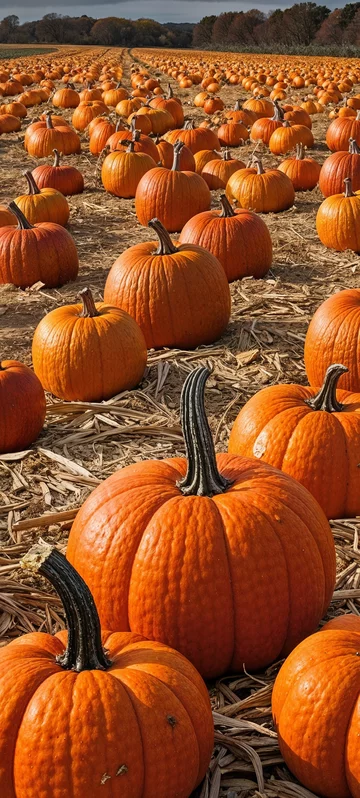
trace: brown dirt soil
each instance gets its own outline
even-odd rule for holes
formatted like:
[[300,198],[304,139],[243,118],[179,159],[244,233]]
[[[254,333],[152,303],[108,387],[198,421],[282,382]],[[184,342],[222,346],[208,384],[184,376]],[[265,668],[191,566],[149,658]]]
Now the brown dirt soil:
[[[232,284],[232,316],[226,335],[214,345],[189,352],[164,350],[149,353],[148,369],[140,387],[100,405],[60,402],[49,395],[45,429],[30,453],[14,458],[0,457],[0,646],[19,634],[34,629],[53,631],[63,624],[59,604],[43,582],[19,573],[19,559],[40,536],[65,548],[71,517],[60,523],[30,522],[48,513],[70,512],[70,517],[97,483],[124,465],[147,458],[161,458],[185,453],[179,425],[179,396],[185,376],[195,366],[210,363],[214,370],[208,382],[206,403],[218,451],[226,450],[230,427],[241,406],[261,387],[280,382],[306,382],[303,360],[303,346],[307,326],[316,307],[334,291],[358,285],[359,257],[352,252],[337,253],[324,249],[316,234],[315,219],[322,197],[318,189],[308,193],[297,193],[295,206],[285,213],[263,216],[270,229],[274,247],[273,267],[265,280],[246,279]],[[46,313],[64,303],[73,303],[82,287],[90,285],[96,300],[102,299],[105,280],[112,263],[125,248],[153,237],[136,220],[133,200],[120,200],[105,193],[100,180],[101,160],[89,155],[87,135],[82,135],[82,155],[67,158],[83,172],[86,186],[84,194],[69,199],[71,210],[69,227],[80,253],[79,280],[60,289],[20,290],[12,286],[0,286],[0,359],[16,358],[31,365],[31,341],[35,327]],[[271,723],[271,687],[277,668],[276,664],[263,674],[230,676],[210,686],[216,730],[216,746],[208,777],[198,795],[224,798],[307,797],[313,795],[297,785],[283,764]],[[339,577],[328,617],[347,611],[360,612],[360,554],[358,546],[359,519],[350,519],[332,522],[338,554]],[[21,132],[0,137],[1,203],[5,204],[26,191],[22,172],[39,164],[24,151],[24,124]],[[312,118],[316,145],[310,154],[322,162],[328,154],[324,140],[328,122],[327,113]],[[183,92],[174,81],[169,81],[184,103],[186,115],[200,121],[205,115],[191,104],[198,87]],[[227,109],[250,96],[238,87],[224,87],[220,93]],[[123,85],[128,86],[132,55],[125,53]],[[235,155],[246,161],[254,145],[233,149]],[[264,151],[264,164],[276,166],[281,161]],[[289,101],[304,99],[305,90],[289,96]],[[213,207],[219,206],[219,192],[213,192]],[[38,109],[29,109],[29,117],[36,117]],[[163,85],[169,80],[161,75]]]

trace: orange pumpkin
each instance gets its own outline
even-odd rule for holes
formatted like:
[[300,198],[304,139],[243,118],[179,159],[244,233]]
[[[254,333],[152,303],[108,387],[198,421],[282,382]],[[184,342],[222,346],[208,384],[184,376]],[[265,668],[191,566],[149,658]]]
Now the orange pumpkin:
[[352,185],[351,178],[347,177],[344,181],[345,187],[345,193],[330,196],[324,200],[317,211],[316,222],[316,227],[318,235],[321,241],[326,247],[339,251],[343,251],[350,249],[356,252],[360,252],[360,192],[354,194],[352,190]]
[[354,139],[350,138],[349,143],[349,149],[346,151],[335,152],[326,159],[321,168],[319,180],[319,187],[322,193],[326,197],[341,193],[344,186],[344,179],[350,176],[352,183],[352,188],[356,193],[360,188],[360,148]]
[[230,176],[240,169],[245,168],[245,164],[239,160],[232,158],[229,150],[225,149],[222,153],[220,159],[216,158],[206,163],[202,170],[201,175],[211,190],[225,189]]
[[20,196],[15,200],[16,204],[20,209],[30,224],[36,224],[42,222],[54,222],[65,227],[69,219],[70,209],[68,203],[62,193],[52,187],[39,188],[33,174],[28,170],[24,174],[28,184],[28,194]]
[[349,370],[340,377],[340,389],[360,393],[360,372],[359,368],[360,356],[360,339],[359,335],[360,323],[360,290],[355,288],[337,292],[320,305],[313,317],[308,329],[305,341],[305,366],[310,385],[319,385],[326,369],[333,363],[342,363]]
[[153,159],[148,155],[142,152],[135,152],[135,143],[130,141],[126,150],[117,150],[107,155],[103,163],[101,173],[101,177],[103,185],[106,191],[119,197],[126,198],[134,198],[141,179],[148,171],[153,169],[156,165]]
[[[242,208],[246,208],[258,212],[266,213],[271,212],[278,212],[289,209],[293,204],[295,197],[294,187],[290,179],[282,172],[277,169],[269,169],[265,171],[260,160],[261,159],[254,159],[255,169],[245,169],[237,172],[228,180],[226,195],[232,194]],[[229,194],[227,188],[231,184]]]
[[17,361],[3,359],[0,363],[0,455],[24,450],[36,440],[42,429],[45,420],[46,408],[45,394],[40,382],[31,369]]
[[39,188],[53,188],[65,195],[72,195],[82,193],[84,189],[84,178],[80,171],[74,166],[60,164],[60,153],[54,148],[54,160],[53,165],[49,166],[44,164],[40,165],[33,170],[32,174]]
[[300,143],[296,145],[296,157],[291,157],[286,159],[280,163],[278,169],[287,175],[290,179],[294,187],[294,191],[304,191],[313,190],[318,183],[321,170],[321,165],[311,157],[305,157],[304,146]]

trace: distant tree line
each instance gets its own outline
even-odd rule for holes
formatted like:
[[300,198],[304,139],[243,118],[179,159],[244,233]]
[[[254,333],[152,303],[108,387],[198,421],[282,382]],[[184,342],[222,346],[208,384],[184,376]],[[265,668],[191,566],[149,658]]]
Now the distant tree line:
[[53,13],[47,14],[40,20],[20,24],[17,15],[6,16],[0,23],[0,43],[27,43],[81,44],[109,46],[212,49],[242,51],[291,52],[346,52],[357,55],[356,48],[360,47],[360,2],[353,2],[331,12],[327,7],[313,2],[302,2],[284,10],[277,9],[266,15],[257,9],[206,16],[196,25],[188,23],[162,23],[149,19],[130,20],[123,18],[112,17],[97,19],[88,16],[72,17]]

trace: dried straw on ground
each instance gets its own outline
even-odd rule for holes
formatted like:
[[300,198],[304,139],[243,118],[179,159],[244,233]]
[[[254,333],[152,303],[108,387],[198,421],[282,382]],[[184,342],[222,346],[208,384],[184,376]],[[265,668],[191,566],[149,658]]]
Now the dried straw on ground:
[[[295,207],[283,214],[265,216],[274,242],[274,264],[267,278],[256,282],[250,278],[232,285],[233,310],[227,334],[216,344],[190,352],[170,350],[150,353],[147,372],[140,388],[99,404],[65,403],[49,397],[46,427],[37,444],[28,452],[0,458],[0,646],[20,634],[36,629],[52,632],[64,624],[60,603],[45,582],[19,571],[19,561],[31,544],[41,536],[65,550],[68,531],[79,505],[97,484],[120,467],[147,458],[162,458],[185,453],[179,423],[179,396],[185,376],[195,366],[210,363],[214,370],[208,382],[206,404],[218,452],[226,449],[230,427],[240,407],[258,388],[279,382],[306,382],[303,361],[303,345],[307,325],[317,305],[335,291],[358,284],[359,258],[351,252],[340,254],[328,251],[319,243],[315,228],[315,214],[322,198],[318,189],[306,194],[297,194]],[[120,252],[135,242],[153,237],[137,223],[132,201],[121,201],[104,193],[99,180],[99,162],[89,155],[85,136],[82,156],[67,159],[85,172],[86,193],[71,199],[71,230],[78,246],[81,266],[78,282],[56,290],[35,289],[22,292],[10,286],[0,286],[0,326],[1,356],[31,361],[30,342],[35,326],[47,311],[74,299],[82,287],[89,284],[97,300],[101,298],[107,271]],[[264,673],[231,675],[209,686],[214,712],[216,744],[208,778],[197,794],[203,798],[308,798],[312,795],[293,779],[282,762],[271,720],[271,690],[278,664]],[[347,612],[360,613],[360,518],[332,522],[338,558],[338,581],[328,617]],[[2,203],[24,192],[22,171],[36,164],[23,150],[23,133],[3,136],[1,144],[7,165],[2,177]],[[314,117],[315,157],[322,161],[326,154],[324,141],[327,119]],[[221,91],[227,107],[244,95],[235,87]],[[197,89],[181,92],[173,85],[188,104]],[[126,55],[124,81],[127,86],[131,58]],[[251,146],[233,152],[246,161]],[[199,118],[199,112],[186,104],[187,115]],[[275,164],[279,161],[266,154],[265,164]],[[218,205],[218,193],[214,195],[214,205]]]

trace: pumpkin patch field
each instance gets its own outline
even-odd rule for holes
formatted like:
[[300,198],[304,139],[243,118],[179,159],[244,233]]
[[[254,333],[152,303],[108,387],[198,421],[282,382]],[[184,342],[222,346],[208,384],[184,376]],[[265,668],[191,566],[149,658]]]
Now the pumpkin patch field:
[[354,59],[238,54],[205,51],[62,46],[34,51],[20,47],[0,60],[0,792],[6,798],[62,798],[70,787],[74,798],[360,798],[359,720],[360,668],[360,66]]

